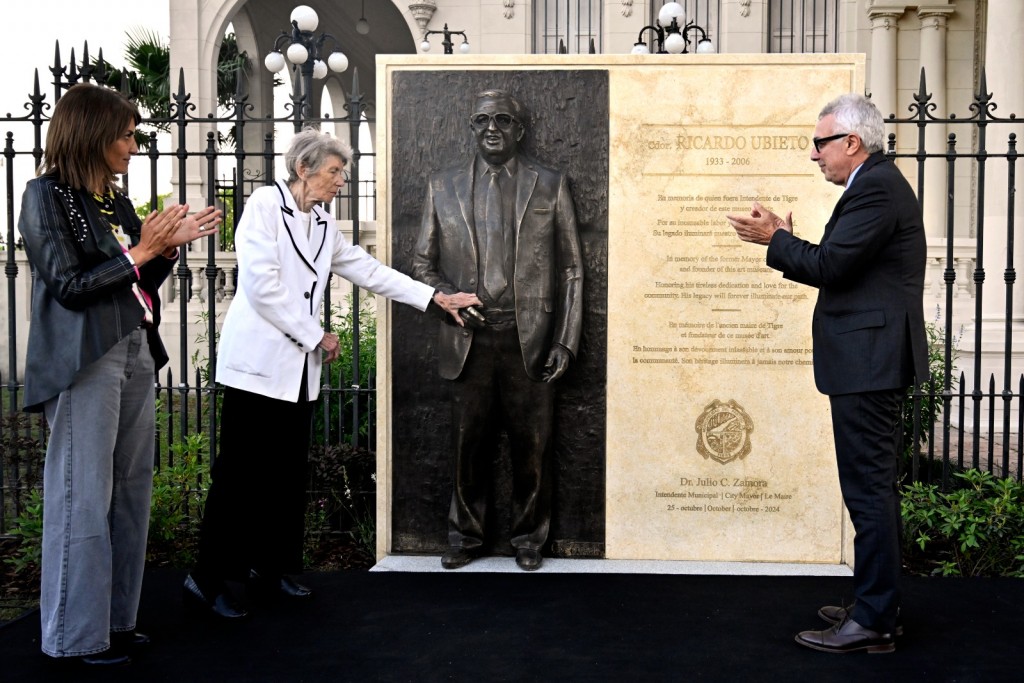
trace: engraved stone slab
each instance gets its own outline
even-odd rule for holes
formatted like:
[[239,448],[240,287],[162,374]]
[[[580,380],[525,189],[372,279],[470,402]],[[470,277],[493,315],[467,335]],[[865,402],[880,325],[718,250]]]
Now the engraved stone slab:
[[[606,554],[608,558],[839,563],[842,559],[842,507],[834,461],[828,403],[813,387],[810,329],[815,290],[789,282],[765,266],[765,248],[739,242],[723,215],[749,212],[754,200],[783,215],[793,210],[797,234],[817,242],[841,189],[827,183],[810,157],[812,131],[821,107],[836,94],[862,89],[858,59],[776,63],[767,58],[738,63],[713,62],[644,69],[643,77],[612,80],[612,105],[609,240],[608,413]],[[777,96],[784,81],[786,97]]]
[[[809,158],[812,132],[820,108],[836,94],[863,90],[863,55],[505,56],[378,56],[378,176],[378,241],[383,259],[402,269],[410,243],[417,192],[401,198],[414,184],[401,179],[429,173],[414,162],[430,154],[391,146],[396,74],[414,72],[509,71],[512,83],[530,83],[535,70],[596,70],[607,74],[607,102],[584,102],[584,110],[607,108],[607,179],[581,165],[569,171],[590,215],[585,244],[587,287],[598,287],[585,312],[585,357],[566,387],[604,405],[575,414],[567,405],[562,423],[580,433],[557,443],[556,483],[580,480],[556,506],[551,555],[629,559],[838,564],[851,561],[834,461],[828,401],[813,388],[810,328],[815,290],[786,281],[764,265],[764,248],[739,242],[723,215],[749,211],[754,199],[779,212],[793,210],[797,234],[816,242],[842,189],[827,183]],[[406,552],[432,552],[442,547],[450,482],[446,480],[446,436],[427,448],[422,433],[412,436],[410,419],[435,420],[444,415],[444,391],[429,388],[440,379],[405,347],[435,343],[394,306],[378,306],[378,556]],[[427,473],[420,489],[410,488],[417,471]],[[599,446],[584,435],[604,436]]]

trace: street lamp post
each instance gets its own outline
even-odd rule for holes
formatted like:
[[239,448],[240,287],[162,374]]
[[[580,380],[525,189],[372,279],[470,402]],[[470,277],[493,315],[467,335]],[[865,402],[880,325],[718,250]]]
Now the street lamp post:
[[[301,5],[294,8],[290,16],[291,31],[285,31],[275,40],[274,49],[266,55],[264,62],[267,69],[275,73],[279,72],[286,66],[286,60],[299,68],[302,77],[303,93],[302,115],[305,120],[312,117],[312,80],[326,77],[329,67],[331,71],[342,72],[348,68],[348,58],[339,50],[333,51],[324,63],[321,58],[325,41],[329,38],[336,45],[341,44],[332,34],[321,32],[318,37],[315,33],[318,23],[317,13],[309,6]],[[286,44],[287,48],[283,54],[281,50]]]
[[676,2],[669,2],[662,6],[657,21],[654,25],[644,27],[639,31],[638,39],[632,50],[632,54],[649,54],[650,51],[644,38],[644,32],[649,31],[654,31],[654,40],[658,49],[658,54],[688,54],[688,46],[693,42],[686,34],[693,32],[701,34],[695,50],[696,54],[710,54],[716,51],[705,30],[693,21],[683,24],[684,11],[682,6]]
[[459,50],[464,54],[470,52],[470,46],[466,35],[464,31],[450,31],[446,22],[442,30],[429,30],[425,31],[423,40],[420,46],[422,51],[427,52],[430,48],[429,35],[442,34],[444,37],[442,43],[445,54],[453,54],[453,43],[451,40],[451,35],[462,35],[463,41],[460,45]]

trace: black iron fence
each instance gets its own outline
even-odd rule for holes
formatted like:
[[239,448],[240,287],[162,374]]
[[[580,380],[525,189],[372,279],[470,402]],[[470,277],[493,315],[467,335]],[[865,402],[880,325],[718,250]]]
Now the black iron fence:
[[[303,117],[305,98],[298,75],[285,117],[258,116],[243,89],[246,80],[240,74],[233,103],[215,115],[198,115],[181,72],[167,116],[144,118],[139,130],[151,129],[138,159],[149,166],[148,210],[157,209],[168,198],[158,193],[158,179],[173,165],[177,203],[186,203],[187,169],[201,163],[205,197],[225,210],[226,219],[219,232],[199,248],[184,248],[168,282],[169,294],[164,317],[172,300],[180,309],[177,336],[163,326],[167,348],[177,347],[177,367],[168,367],[154,379],[159,408],[155,456],[157,467],[174,466],[191,434],[203,434],[199,458],[217,457],[217,399],[220,391],[211,374],[216,360],[217,320],[230,303],[237,275],[233,251],[233,231],[254,188],[274,181],[275,160],[284,152],[276,147],[272,127],[278,124],[290,125],[297,131],[307,124],[333,124],[339,137],[347,136],[354,152],[346,186],[331,204],[335,218],[351,222],[351,240],[358,245],[364,208],[374,209],[375,179],[360,177],[361,161],[375,154],[360,143],[361,133],[373,124],[372,110],[361,95],[358,73],[353,73],[342,115]],[[0,370],[3,419],[0,423],[0,535],[10,530],[12,519],[23,512],[31,490],[41,484],[41,464],[47,433],[42,416],[20,414],[22,385],[20,375],[19,323],[27,320],[28,299],[23,294],[31,276],[16,228],[17,175],[23,183],[42,162],[44,132],[52,106],[65,90],[78,82],[118,85],[131,97],[136,82],[127,71],[115,72],[102,58],[90,59],[87,45],[79,62],[72,49],[69,64],[63,65],[58,44],[55,55],[52,96],[44,94],[37,71],[24,117],[7,116],[3,171],[7,196],[4,251],[7,286],[7,371]],[[325,369],[313,440],[319,445],[344,443],[371,450],[374,443],[374,339],[362,339],[376,330],[371,311],[361,304],[358,288],[352,286],[351,295],[332,301],[332,288],[328,286],[323,307],[324,328],[338,330],[349,343],[346,367]],[[196,128],[207,131],[202,149],[189,148],[187,133]],[[244,147],[247,127],[263,133],[258,149]],[[225,144],[217,129],[231,129],[235,145]],[[197,299],[201,302],[194,320],[188,320]]]
[[[937,118],[923,76],[907,118],[892,117],[888,153],[916,175],[920,201],[945,203],[944,256],[929,256],[940,270],[945,304],[934,330],[932,377],[910,396],[905,427],[908,478],[946,483],[955,468],[973,467],[1021,480],[1024,378],[1014,363],[1014,223],[1016,135],[1006,127],[1020,124],[1014,116],[995,117],[995,101],[982,79],[968,117]],[[236,93],[233,105],[218,115],[197,116],[181,74],[168,117],[143,121],[171,131],[172,144],[162,149],[159,136],[151,133],[145,154],[150,170],[149,206],[159,206],[156,178],[169,157],[176,162],[178,201],[185,202],[186,164],[203,163],[207,195],[225,207],[228,218],[219,235],[209,237],[203,253],[184,249],[173,275],[172,294],[181,309],[177,340],[168,338],[167,345],[177,344],[179,364],[155,379],[160,408],[155,456],[160,466],[173,465],[192,435],[205,434],[202,457],[214,458],[217,451],[217,386],[209,372],[216,356],[217,314],[230,303],[236,277],[230,237],[252,188],[273,181],[275,159],[280,155],[271,132],[263,134],[258,150],[244,147],[246,127],[255,126],[261,131],[280,122],[302,128],[304,96],[296,89],[286,118],[256,117],[244,91]],[[3,156],[6,193],[7,372],[0,372],[3,417],[0,428],[0,534],[6,533],[39,482],[46,427],[41,418],[19,414],[20,394],[18,323],[26,319],[27,299],[19,299],[18,281],[31,277],[18,244],[15,217],[15,168],[40,165],[43,133],[52,101],[40,90],[38,74],[23,117],[8,116]],[[372,449],[375,440],[373,352],[362,337],[375,333],[354,287],[347,313],[328,297],[323,306],[324,327],[344,326],[349,358],[343,369],[324,375],[315,438],[321,446],[343,443]],[[360,131],[373,122],[354,73],[343,116],[314,119],[348,131],[354,154],[349,183],[333,204],[336,216],[351,221],[353,242],[358,243],[362,208],[374,206],[374,178],[360,178],[360,160],[374,153],[360,147]],[[1006,306],[998,333],[1003,350],[994,354],[1001,371],[987,373],[979,352],[967,374],[958,370],[957,329],[966,325],[973,350],[991,343],[991,329],[970,323],[985,317],[986,269],[1002,268],[1001,294]],[[90,80],[107,83],[107,67],[88,58],[61,65],[58,49],[54,67],[53,100],[74,83]],[[995,189],[1005,202],[1006,223],[987,224],[985,202]],[[202,332],[190,334],[185,304],[197,296],[204,300]],[[968,321],[954,317],[954,297],[966,291],[973,297],[973,315]],[[994,239],[1006,242],[1006,262],[986,263],[985,241]],[[208,131],[203,149],[189,149],[185,132],[196,126]],[[235,148],[219,145],[213,126],[234,126]],[[928,148],[929,131],[938,125],[948,132],[943,149]],[[929,194],[938,163],[943,165],[940,200]],[[972,251],[965,271],[963,253],[954,253],[954,245],[966,237]],[[1006,187],[993,188],[988,177],[998,170]],[[916,139],[914,145],[897,146],[897,140]]]
[[[917,179],[917,196],[922,205],[945,203],[939,214],[945,216],[942,238],[946,252],[941,257],[943,290],[942,319],[933,346],[933,371],[930,380],[914,394],[912,445],[926,444],[912,449],[909,475],[914,479],[939,479],[946,486],[953,468],[984,469],[995,475],[1022,479],[1022,457],[1024,374],[1014,360],[1014,320],[1021,317],[1015,310],[1015,212],[1017,135],[1021,122],[1014,113],[996,117],[997,101],[987,89],[986,73],[982,70],[978,89],[970,106],[971,116],[935,116],[936,107],[922,68],[918,91],[905,119],[891,115],[886,121],[898,131],[889,134],[887,153],[896,159],[913,160]],[[968,373],[956,371],[958,357],[954,297],[964,289],[958,277],[969,274],[973,300],[973,316],[958,323],[968,331],[973,364]],[[967,269],[961,268],[955,251],[957,240],[969,236],[974,254]],[[989,290],[986,268],[1002,268],[1002,288]],[[946,132],[944,149],[928,148],[930,128]],[[966,216],[957,201],[965,178],[971,198]],[[1006,254],[1003,262],[991,262],[996,257],[986,252],[986,239],[1006,246],[991,251]],[[915,141],[913,150],[897,151],[899,133]],[[1005,222],[989,223],[988,215],[1005,216]],[[992,336],[999,336],[1001,350],[992,350]],[[1005,177],[1005,183],[992,186],[990,178]],[[997,306],[1002,298],[1001,310],[992,316],[992,299]],[[985,370],[998,364],[998,372]]]

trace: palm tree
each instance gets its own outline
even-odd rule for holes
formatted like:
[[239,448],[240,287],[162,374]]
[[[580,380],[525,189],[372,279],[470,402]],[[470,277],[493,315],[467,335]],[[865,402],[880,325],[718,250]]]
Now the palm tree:
[[[124,48],[126,61],[134,71],[136,88],[128,90],[134,97],[139,106],[148,112],[151,118],[164,119],[169,117],[170,93],[170,60],[169,45],[155,32],[142,28],[137,28],[126,33],[127,41]],[[159,128],[167,131],[167,125],[154,123]]]
[[[110,68],[109,64],[103,65],[109,72],[106,84],[120,89],[123,77],[128,79],[126,91],[149,116],[147,123],[163,131],[170,131],[171,80],[169,43],[155,32],[144,28],[138,27],[126,33],[125,58],[132,70],[119,71]],[[251,70],[251,61],[245,52],[239,52],[236,37],[232,31],[224,35],[219,51],[217,69],[217,90],[218,106],[227,107],[233,104],[240,73],[248,74]],[[218,143],[233,146],[235,138],[233,128],[225,135],[218,134]],[[148,144],[148,137],[141,133],[137,133],[139,146],[145,148]]]

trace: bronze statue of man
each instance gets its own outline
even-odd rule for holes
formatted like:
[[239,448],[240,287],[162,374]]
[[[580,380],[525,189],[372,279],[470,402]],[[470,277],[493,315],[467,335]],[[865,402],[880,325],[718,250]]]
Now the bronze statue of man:
[[438,343],[439,373],[452,383],[453,492],[449,515],[449,545],[441,564],[451,570],[465,565],[485,552],[485,521],[489,511],[490,469],[503,430],[509,439],[513,480],[511,544],[516,548],[516,563],[523,570],[539,569],[551,522],[550,475],[555,381],[565,373],[577,351],[581,332],[583,269],[574,205],[565,175],[518,153],[525,130],[524,110],[516,99],[500,89],[478,93],[469,123],[478,147],[474,157],[430,177],[413,264],[413,276],[445,293],[475,292],[484,305],[463,310],[466,327],[441,323]]

